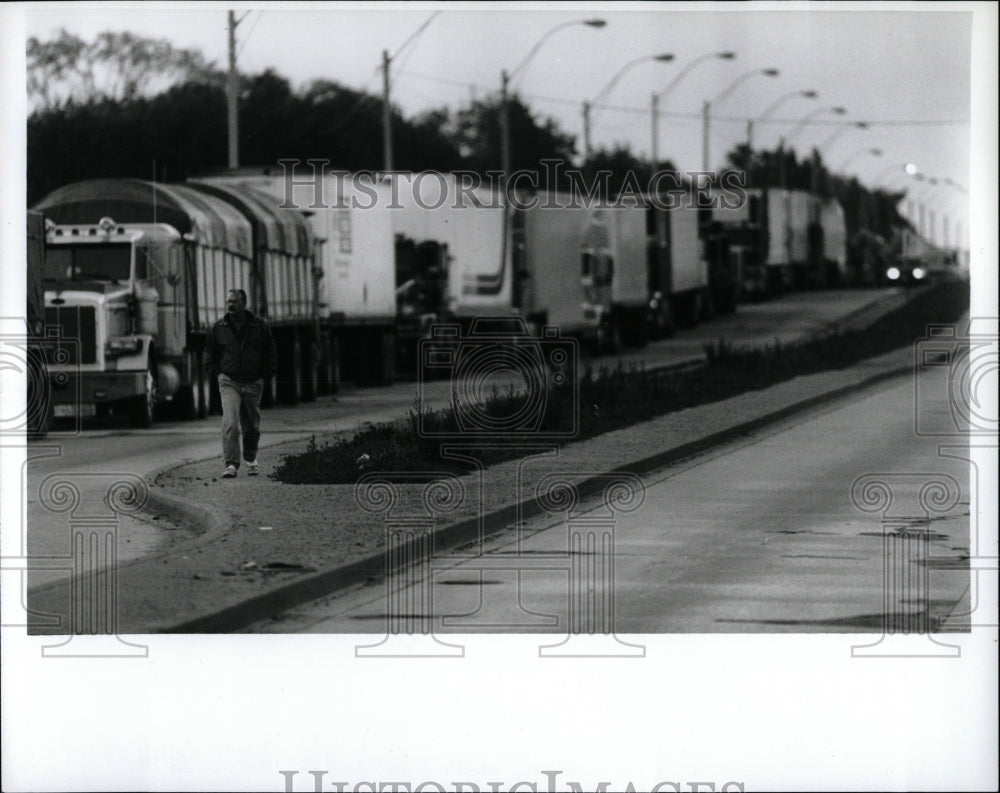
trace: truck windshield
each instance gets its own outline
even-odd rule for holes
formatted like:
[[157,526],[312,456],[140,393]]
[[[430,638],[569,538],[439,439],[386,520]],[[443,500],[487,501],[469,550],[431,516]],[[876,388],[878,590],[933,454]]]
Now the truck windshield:
[[45,281],[78,281],[95,280],[128,281],[130,276],[131,244],[108,245],[79,244],[75,245],[51,245],[46,250]]

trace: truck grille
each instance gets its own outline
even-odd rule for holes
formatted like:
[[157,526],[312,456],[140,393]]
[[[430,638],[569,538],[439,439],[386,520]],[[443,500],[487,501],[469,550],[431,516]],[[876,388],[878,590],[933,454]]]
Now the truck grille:
[[51,365],[89,364],[97,362],[96,311],[93,306],[48,306],[45,310],[46,333],[52,328],[61,328],[61,338],[46,338],[47,362]]

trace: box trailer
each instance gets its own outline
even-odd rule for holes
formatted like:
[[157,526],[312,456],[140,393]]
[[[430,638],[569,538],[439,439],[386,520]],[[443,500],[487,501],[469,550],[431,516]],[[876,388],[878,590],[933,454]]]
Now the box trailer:
[[642,205],[619,207],[569,201],[566,197],[551,196],[518,213],[517,222],[519,241],[516,269],[525,273],[523,312],[528,320],[540,326],[558,326],[563,334],[584,337],[599,351],[614,351],[624,342],[639,345],[646,342],[649,324],[647,221],[646,210]]
[[397,308],[395,289],[395,245],[390,206],[390,186],[359,174],[325,173],[311,180],[299,175],[292,181],[284,175],[249,171],[197,180],[205,184],[246,186],[269,196],[272,208],[293,209],[305,217],[317,242],[318,316],[318,380],[322,394],[340,378],[368,384],[389,384],[395,378],[395,327]]

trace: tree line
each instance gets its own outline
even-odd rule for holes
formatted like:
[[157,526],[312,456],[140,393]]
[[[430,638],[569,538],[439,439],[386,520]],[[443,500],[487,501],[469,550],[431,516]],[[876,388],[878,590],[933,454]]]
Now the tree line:
[[[91,43],[63,31],[50,41],[29,38],[27,49],[27,89],[34,109],[27,121],[27,187],[29,207],[58,186],[88,178],[123,177],[176,181],[223,171],[227,162],[225,74],[196,51],[127,33],[101,33]],[[321,159],[344,171],[379,170],[382,166],[382,99],[327,79],[316,79],[298,88],[272,69],[256,75],[241,75],[239,97],[239,150],[242,164],[271,168],[282,158]],[[472,101],[458,109],[434,108],[407,119],[394,107],[391,114],[394,168],[407,171],[500,170],[500,102],[494,97]],[[830,173],[819,158],[799,160],[794,151],[751,151],[742,143],[727,154],[727,164],[745,172],[750,186],[786,186],[838,197],[844,205],[850,235],[867,228],[888,239],[893,228],[906,223],[894,210],[901,196],[870,192],[859,183]],[[516,95],[508,103],[511,167],[536,173],[540,189],[564,189],[564,184],[548,184],[553,169],[541,166],[544,160],[561,162],[563,174],[577,160],[576,139],[551,119],[538,116]],[[609,171],[608,190],[618,191],[630,172],[646,185],[654,167],[622,146],[594,151],[581,165],[584,175]]]

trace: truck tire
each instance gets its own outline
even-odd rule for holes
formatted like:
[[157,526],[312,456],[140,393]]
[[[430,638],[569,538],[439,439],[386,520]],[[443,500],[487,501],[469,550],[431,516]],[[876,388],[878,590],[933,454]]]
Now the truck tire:
[[339,369],[336,354],[336,341],[327,333],[322,333],[319,348],[318,384],[317,389],[319,395],[328,395],[336,392],[339,384]]
[[181,388],[178,394],[178,401],[179,415],[182,420],[196,420],[204,417],[203,392],[202,382],[204,378],[204,372],[200,364],[200,357],[196,350],[189,350],[186,355],[187,361],[187,368],[189,375],[189,384]]
[[318,347],[315,338],[309,334],[303,334],[301,339],[302,351],[302,369],[303,373],[301,393],[301,399],[305,402],[314,402],[317,397],[319,372]]
[[296,405],[301,401],[303,376],[302,353],[302,347],[296,332],[293,331],[285,337],[284,349],[279,352],[279,365],[278,380],[279,390],[278,397],[280,402],[289,405]]
[[653,324],[654,334],[656,338],[668,338],[674,335],[676,328],[676,322],[672,305],[669,298],[664,297],[659,303],[655,311],[653,318]]
[[395,335],[390,329],[379,333],[380,369],[378,379],[379,385],[390,386],[395,382],[396,368]]
[[618,316],[612,314],[606,322],[600,323],[597,330],[596,349],[598,354],[617,354],[621,349],[622,345],[621,330]]
[[710,322],[715,316],[715,304],[713,292],[708,286],[701,291],[701,302],[699,314],[699,320],[706,322]]
[[132,427],[141,428],[148,428],[154,423],[155,417],[157,394],[156,366],[154,358],[150,355],[145,376],[146,393],[130,398],[128,408],[129,422]]

